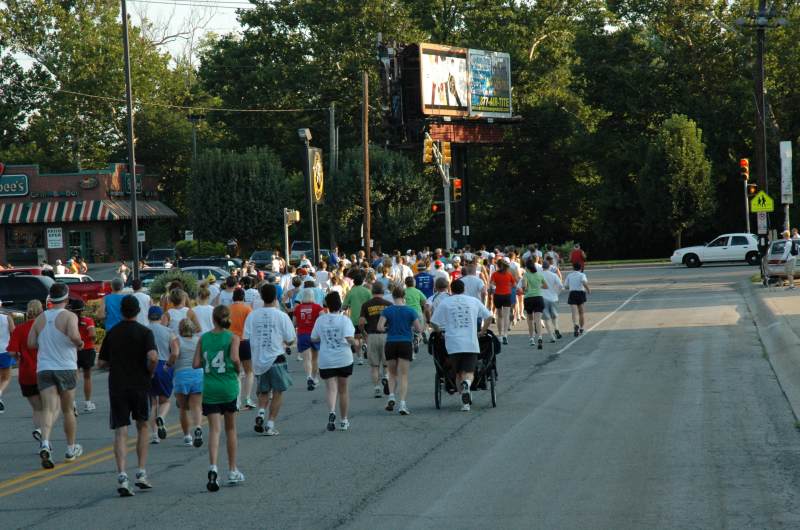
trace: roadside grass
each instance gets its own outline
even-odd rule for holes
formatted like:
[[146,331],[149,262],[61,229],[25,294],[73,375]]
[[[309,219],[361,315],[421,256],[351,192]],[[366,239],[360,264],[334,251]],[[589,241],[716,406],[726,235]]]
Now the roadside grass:
[[648,259],[637,259],[615,260],[590,261],[587,263],[587,267],[607,265],[623,265],[630,264],[628,265],[639,264],[665,264],[667,265],[671,263],[669,259],[661,258],[652,258]]

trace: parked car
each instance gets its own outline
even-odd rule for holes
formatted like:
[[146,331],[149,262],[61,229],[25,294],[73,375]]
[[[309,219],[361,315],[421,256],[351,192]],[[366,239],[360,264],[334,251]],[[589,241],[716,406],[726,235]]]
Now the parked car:
[[[780,239],[771,242],[767,254],[767,262],[765,272],[767,279],[773,281],[780,280],[786,277],[785,266],[786,262],[783,258],[787,243],[791,241]],[[800,277],[800,267],[797,270],[797,276]]]
[[145,259],[145,263],[150,267],[163,267],[167,258],[168,258],[174,263],[178,257],[176,249],[172,248],[162,248],[160,249],[152,249],[147,252]]
[[239,260],[239,264],[237,266],[237,261],[233,258],[218,257],[213,256],[209,257],[192,257],[179,259],[177,265],[181,270],[192,267],[203,267],[207,268],[211,267],[224,269],[230,273],[233,270],[241,266],[241,260]]
[[67,274],[63,275],[56,275],[54,280],[65,283],[69,286],[70,298],[79,298],[86,302],[101,298],[111,292],[110,282],[104,281],[94,281],[89,275],[75,274]]
[[312,260],[313,250],[311,241],[292,241],[290,248],[290,264],[297,265],[304,254],[310,260]]
[[32,275],[38,276],[43,275],[43,267],[16,267],[12,268],[0,270],[0,275]]
[[755,235],[746,233],[734,233],[721,235],[706,245],[687,247],[676,250],[671,257],[671,263],[676,264],[682,264],[688,267],[700,267],[703,263],[718,262],[733,262],[742,261],[754,266],[759,264],[759,255],[757,245],[757,239]]
[[257,270],[271,270],[272,266],[272,262],[274,251],[263,250],[259,250],[253,252],[248,260],[254,263]]
[[[169,269],[162,267],[148,267],[140,270],[139,276],[145,289],[149,289],[149,286],[152,284],[156,277],[167,272],[175,269]],[[125,285],[126,287],[130,287],[133,279],[133,274],[129,275]]]
[[203,281],[212,273],[218,282],[223,281],[232,274],[222,268],[216,267],[194,266],[190,267],[180,268],[181,272],[191,274],[196,277],[198,281]]
[[2,303],[2,309],[7,312],[14,312],[25,313],[29,301],[35,299],[39,300],[45,308],[50,287],[55,281],[51,278],[47,276],[24,274],[7,274],[5,275],[0,275],[0,303]]

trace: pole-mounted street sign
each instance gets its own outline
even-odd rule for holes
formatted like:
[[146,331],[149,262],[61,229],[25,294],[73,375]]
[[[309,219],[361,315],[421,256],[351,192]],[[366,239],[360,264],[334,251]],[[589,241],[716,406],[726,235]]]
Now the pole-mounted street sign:
[[757,193],[750,201],[750,206],[751,212],[756,213],[764,212],[768,213],[774,211],[774,203],[773,199],[762,190]]

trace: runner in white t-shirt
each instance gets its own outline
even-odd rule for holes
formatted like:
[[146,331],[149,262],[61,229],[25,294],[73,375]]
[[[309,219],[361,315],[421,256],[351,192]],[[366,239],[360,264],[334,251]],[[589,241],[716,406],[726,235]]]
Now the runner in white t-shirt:
[[542,315],[542,319],[545,327],[551,338],[550,342],[553,343],[562,336],[559,330],[558,321],[558,297],[564,286],[560,278],[550,269],[550,260],[545,260],[542,266],[542,274],[548,287],[542,290],[542,295],[544,299],[544,309]]
[[591,292],[588,283],[587,276],[581,270],[581,263],[577,262],[573,264],[574,270],[566,276],[564,283],[569,292],[568,303],[571,307],[574,330],[574,336],[576,337],[583,333],[585,320],[584,313],[584,306],[587,299],[586,295]]
[[478,319],[483,319],[483,324],[480,333],[485,333],[491,324],[491,312],[479,301],[473,297],[464,295],[464,284],[460,279],[454,281],[451,285],[452,295],[441,301],[437,306],[431,319],[431,323],[437,331],[443,330],[445,334],[445,343],[448,355],[457,373],[457,384],[461,391],[462,399],[462,411],[469,411],[471,407],[471,386],[480,349],[478,339],[477,325]]
[[348,417],[349,407],[349,392],[348,379],[353,371],[353,349],[355,345],[355,329],[350,318],[342,313],[342,301],[338,292],[331,292],[325,298],[325,304],[329,312],[320,314],[315,323],[311,335],[311,341],[320,343],[319,356],[319,368],[320,378],[326,381],[326,400],[329,407],[327,430],[333,432],[336,428],[336,403],[338,398],[341,419],[339,425],[340,430],[349,430],[350,424]]

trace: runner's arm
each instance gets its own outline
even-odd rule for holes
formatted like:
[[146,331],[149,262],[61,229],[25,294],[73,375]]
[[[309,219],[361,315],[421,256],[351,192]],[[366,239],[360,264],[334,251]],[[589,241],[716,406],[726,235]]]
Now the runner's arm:
[[69,314],[67,324],[67,335],[70,340],[78,349],[82,348],[84,343],[80,336],[78,325],[78,317],[73,314]]
[[155,350],[149,350],[147,353],[147,364],[149,376],[152,378],[155,372],[157,366],[158,360],[158,352]]
[[170,342],[170,356],[166,362],[166,366],[170,367],[174,366],[178,358],[180,349],[178,339],[175,337],[173,337]]
[[192,363],[192,368],[196,369],[203,368],[202,355],[202,346],[201,341],[198,341]]
[[386,318],[383,316],[381,316],[378,321],[377,328],[380,333],[384,333],[386,330]]
[[233,363],[237,374],[241,373],[241,362],[239,354],[240,344],[240,338],[234,335],[231,342],[230,348],[230,352],[231,360]]

